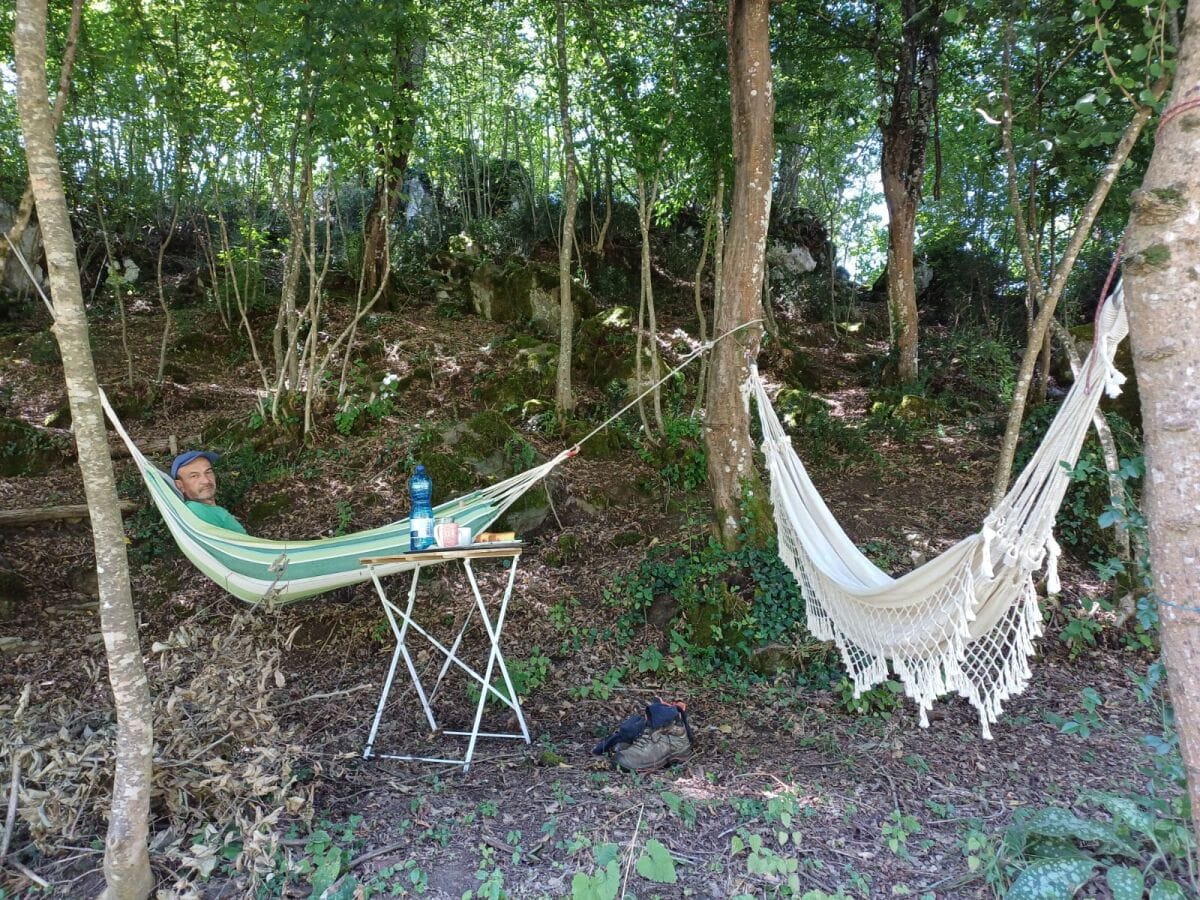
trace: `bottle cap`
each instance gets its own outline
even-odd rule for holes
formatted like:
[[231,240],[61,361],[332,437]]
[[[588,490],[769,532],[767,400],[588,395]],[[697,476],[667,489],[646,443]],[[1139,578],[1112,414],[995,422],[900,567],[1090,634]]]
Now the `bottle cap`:
[[425,468],[423,464],[417,464],[415,468],[415,474],[425,474]]

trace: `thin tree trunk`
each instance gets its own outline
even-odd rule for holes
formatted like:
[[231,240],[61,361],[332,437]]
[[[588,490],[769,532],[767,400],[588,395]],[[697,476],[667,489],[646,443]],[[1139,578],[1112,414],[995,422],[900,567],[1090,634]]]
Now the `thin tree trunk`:
[[393,39],[393,79],[391,103],[395,111],[390,124],[390,131],[377,148],[380,164],[371,205],[365,218],[366,230],[363,252],[367,263],[365,292],[372,295],[383,282],[385,268],[390,275],[389,244],[390,224],[395,221],[400,203],[404,197],[403,184],[416,126],[416,117],[413,111],[412,99],[424,71],[426,44],[424,38],[412,39],[398,33]]
[[[1093,426],[1101,446],[1106,468],[1110,503],[1115,509],[1124,509],[1126,505],[1126,495],[1125,484],[1120,475],[1120,459],[1112,430],[1102,412],[1097,410],[1093,417]],[[1056,318],[1051,318],[1051,331],[1054,338],[1058,340],[1067,356],[1073,376],[1078,380],[1082,363],[1071,334]],[[1125,563],[1130,563],[1131,558],[1129,530],[1119,522],[1115,525],[1116,541],[1118,556]]]
[[[724,165],[718,175],[719,202],[717,204],[713,254],[713,334],[716,335],[715,325],[721,318],[720,310],[723,304],[725,250],[727,229],[724,202],[726,183]],[[712,390],[711,362],[712,354],[702,357],[702,367],[706,373],[705,382],[705,397],[711,396]]]
[[129,347],[127,322],[122,291],[117,279],[117,262],[114,258],[103,212],[103,207],[98,192],[96,205],[99,225],[105,250],[105,281],[109,282],[113,288],[119,319],[121,343],[126,364],[127,385],[132,389],[135,382],[132,354]]
[[[702,344],[709,339],[708,322],[702,299],[702,279],[710,248],[713,242],[714,231],[720,231],[722,224],[724,185],[724,172],[723,167],[719,172],[717,184],[710,202],[709,214],[706,221],[701,253],[696,267],[693,291],[698,324],[698,339]],[[692,415],[697,416],[704,407],[708,357],[706,354],[701,356],[697,384],[697,390]]]
[[565,173],[564,186],[564,212],[559,253],[560,338],[556,383],[556,412],[561,425],[574,409],[575,402],[572,387],[571,375],[574,316],[571,269],[577,207],[577,165],[569,106],[567,56],[564,0],[556,0],[556,35],[558,70],[558,98]]
[[171,310],[166,301],[165,296],[162,273],[163,263],[167,250],[172,240],[179,216],[180,200],[177,196],[174,206],[171,220],[165,237],[160,244],[156,259],[156,282],[158,299],[164,316],[164,324],[160,344],[160,353],[157,371],[157,382],[161,385],[164,378],[167,352],[172,324]]
[[[1115,179],[1153,111],[1151,106],[1147,105],[1136,109],[1102,173],[1092,195],[1081,214],[1064,254],[1055,268],[1049,288],[1043,293],[1032,254],[1025,239],[1026,247],[1022,248],[1027,274],[1034,289],[1039,311],[1030,331],[1017,380],[992,488],[992,507],[996,506],[1006,493],[1030,385],[1042,344],[1068,276]],[[1015,230],[1019,244],[1022,240],[1023,224],[1019,200],[1015,194],[1015,155],[1011,148],[1011,109],[1006,107],[1003,132],[1009,169],[1010,195],[1015,216],[1019,217]]]
[[28,163],[45,249],[56,319],[53,330],[58,341],[75,432],[80,467],[93,530],[100,601],[100,615],[117,723],[114,783],[104,856],[105,896],[114,900],[142,900],[155,886],[148,855],[148,829],[153,747],[150,697],[138,639],[137,619],[132,600],[122,522],[90,345],[75,249],[55,145],[55,130],[46,84],[46,0],[17,0],[13,42],[16,58],[18,107]]
[[604,148],[605,202],[605,214],[593,250],[603,259],[608,230],[611,223],[614,199],[613,186],[613,171],[611,154],[606,144]]
[[[774,102],[769,41],[769,0],[730,0],[727,22],[733,144],[735,167],[730,226],[724,261],[722,295],[713,332],[719,336],[761,317],[760,302],[771,201]],[[754,448],[749,429],[748,362],[757,357],[762,329],[751,325],[714,347],[705,425],[708,472],[717,529],[726,547],[735,547],[740,535],[740,507],[743,497],[761,504],[761,482],[754,465]]]
[[[56,133],[61,123],[69,94],[77,48],[82,16],[83,0],[73,0],[71,16],[56,95],[51,115],[51,130]],[[29,179],[18,205],[7,241],[0,241],[0,281],[4,273],[8,260],[9,246],[19,246],[34,210],[34,195],[32,179]]]
[[[902,26],[896,71],[884,73],[881,56],[876,59],[876,78],[882,100],[889,77],[892,84],[886,115],[879,116],[882,140],[881,177],[886,206],[889,212],[887,271],[889,319],[893,327],[893,345],[899,356],[898,378],[901,383],[914,382],[918,375],[918,322],[913,260],[917,214],[922,194],[928,144],[938,98],[941,45],[941,17],[945,0],[901,0]],[[882,14],[877,1],[877,41]]]
[[1195,564],[1200,551],[1200,441],[1200,383],[1195,374],[1200,368],[1200,306],[1197,302],[1196,272],[1200,269],[1200,145],[1196,140],[1200,117],[1200,7],[1189,5],[1175,79],[1181,93],[1164,114],[1156,137],[1155,148],[1140,190],[1133,195],[1124,272],[1134,363],[1142,407],[1146,461],[1145,496],[1154,590],[1158,599],[1163,653],[1168,671],[1168,685],[1188,781],[1194,829],[1200,839],[1200,568]]
[[[640,302],[639,306],[637,358],[640,372],[641,350],[643,335],[648,335],[646,339],[650,355],[650,368],[649,379],[656,385],[651,394],[655,425],[659,436],[665,432],[660,389],[657,385],[661,369],[657,340],[656,316],[653,296],[650,231],[657,194],[657,179],[648,186],[643,175],[639,173],[637,177],[639,225],[641,236],[640,271]],[[639,410],[644,409],[643,402],[639,400]],[[646,424],[646,415],[642,412],[643,423]],[[662,153],[660,149],[659,158],[661,162]],[[639,373],[639,391],[641,390]]]

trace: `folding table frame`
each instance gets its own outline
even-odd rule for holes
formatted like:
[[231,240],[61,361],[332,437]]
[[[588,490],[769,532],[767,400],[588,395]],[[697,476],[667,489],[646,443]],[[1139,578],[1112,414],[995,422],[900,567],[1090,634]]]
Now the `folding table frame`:
[[[485,544],[455,549],[442,549],[360,560],[368,568],[395,638],[396,644],[363,755],[364,759],[376,758],[428,762],[462,766],[464,773],[468,772],[478,738],[519,739],[532,743],[501,649],[500,641],[522,547],[518,544],[492,547]],[[401,657],[405,664],[425,714],[431,732],[469,738],[463,759],[452,759],[375,753],[373,747]],[[413,620],[413,614],[420,574],[422,567],[460,560],[475,602],[449,649]],[[480,684],[480,695],[470,731],[441,731],[431,706],[452,664]],[[490,619],[471,561],[480,559],[510,559],[510,568],[495,620]],[[410,629],[425,639],[445,657],[432,691],[427,692],[406,644]],[[483,675],[458,658],[458,650],[476,609],[488,638],[488,657]],[[405,563],[414,564],[405,609],[388,599],[375,567]],[[520,733],[492,733],[479,731],[489,693],[513,710],[520,727]],[[492,676],[498,667],[508,693],[507,697],[492,685]]]

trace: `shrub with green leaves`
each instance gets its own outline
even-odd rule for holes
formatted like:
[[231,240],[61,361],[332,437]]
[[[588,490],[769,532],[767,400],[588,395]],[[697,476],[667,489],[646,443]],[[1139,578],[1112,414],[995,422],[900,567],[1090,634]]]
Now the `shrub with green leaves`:
[[604,593],[604,602],[620,610],[614,636],[626,642],[644,625],[657,597],[671,601],[676,613],[669,627],[669,648],[665,656],[657,647],[645,648],[632,663],[639,671],[684,670],[705,674],[726,666],[740,672],[756,648],[772,643],[803,642],[807,637],[804,601],[794,578],[780,558],[775,540],[760,541],[753,526],[744,522],[743,541],[732,551],[697,527],[702,537],[654,545],[632,571],[617,575]]
[[645,444],[637,451],[642,460],[658,469],[660,475],[669,487],[674,490],[691,491],[703,486],[707,481],[707,457],[701,434],[701,421],[695,417],[673,417],[666,418],[663,438],[658,444]]

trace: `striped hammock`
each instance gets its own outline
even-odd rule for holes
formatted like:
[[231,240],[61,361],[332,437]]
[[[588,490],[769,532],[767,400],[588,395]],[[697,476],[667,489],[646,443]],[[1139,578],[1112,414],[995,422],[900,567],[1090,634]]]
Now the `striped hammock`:
[[[155,467],[134,444],[102,392],[102,406],[137,465],[150,494],[178,546],[193,565],[228,592],[249,603],[282,605],[371,579],[371,571],[359,562],[364,558],[398,554],[409,551],[410,525],[407,518],[370,530],[325,539],[286,541],[257,538],[222,529],[201,520],[190,510],[169,475]],[[570,448],[542,464],[496,484],[438,505],[434,510],[435,517],[450,517],[476,534],[483,531],[551,470],[574,453]],[[411,569],[417,564],[409,562],[374,567],[379,577]]]

